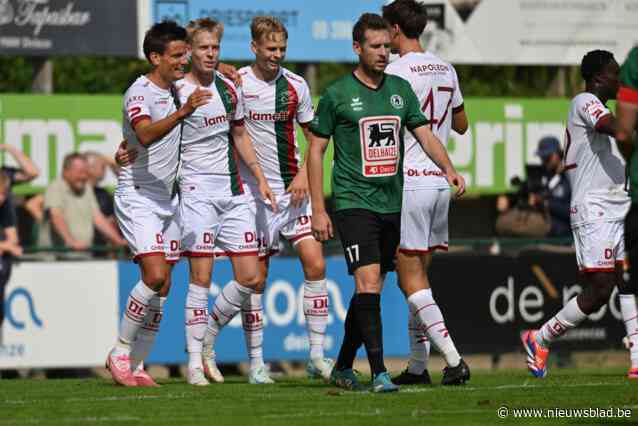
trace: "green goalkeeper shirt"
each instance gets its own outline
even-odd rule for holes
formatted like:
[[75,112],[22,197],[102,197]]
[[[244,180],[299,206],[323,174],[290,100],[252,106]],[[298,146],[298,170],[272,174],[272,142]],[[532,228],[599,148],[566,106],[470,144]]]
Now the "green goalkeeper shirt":
[[318,137],[334,139],[334,160],[332,176],[332,184],[336,210],[359,208],[379,213],[398,213],[401,209],[403,180],[403,136],[405,128],[411,130],[429,123],[420,110],[417,98],[408,82],[396,76],[384,75],[382,82],[376,89],[368,87],[352,73],[336,81],[327,88],[320,101],[310,129]]

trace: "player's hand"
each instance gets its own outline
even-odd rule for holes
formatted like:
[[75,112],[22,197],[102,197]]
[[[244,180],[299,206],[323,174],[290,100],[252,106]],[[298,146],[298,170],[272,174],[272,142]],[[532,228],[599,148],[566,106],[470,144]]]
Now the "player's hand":
[[198,87],[189,97],[186,103],[181,108],[186,116],[191,115],[195,110],[197,108],[203,105],[207,104],[212,96],[212,94],[209,90],[205,90],[200,87]]
[[120,167],[127,166],[134,163],[137,157],[137,149],[129,149],[127,140],[123,140],[120,144],[114,156],[116,164]]
[[73,240],[69,245],[70,248],[75,251],[84,251],[88,249],[89,248],[89,244],[85,242],[77,240]]
[[19,257],[23,255],[23,249],[20,245],[14,244],[10,244],[6,249],[7,253],[8,252],[15,257]]
[[302,203],[308,198],[309,194],[309,190],[307,174],[304,172],[297,174],[290,184],[286,191],[287,193],[291,193],[291,205],[295,208],[301,207]]
[[270,202],[272,210],[276,213],[278,211],[277,202],[276,198],[272,190],[266,181],[262,180],[259,184],[258,188],[261,196],[262,200]]
[[311,222],[311,227],[313,236],[316,240],[321,242],[326,241],[333,238],[334,236],[332,223],[330,217],[325,210],[317,213],[313,211]]
[[465,181],[463,177],[455,171],[451,172],[446,175],[448,182],[452,185],[457,187],[456,194],[457,198],[458,197],[462,196],[465,192]]
[[229,79],[233,81],[236,86],[242,86],[242,80],[241,76],[238,72],[237,68],[232,65],[219,62],[217,69],[222,75]]

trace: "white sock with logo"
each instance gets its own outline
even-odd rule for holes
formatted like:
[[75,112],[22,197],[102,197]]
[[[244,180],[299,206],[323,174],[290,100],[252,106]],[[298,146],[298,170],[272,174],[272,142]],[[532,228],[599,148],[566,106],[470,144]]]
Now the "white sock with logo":
[[143,361],[147,358],[153,346],[160,328],[161,320],[163,316],[163,307],[167,297],[161,297],[157,294],[150,299],[148,309],[144,321],[144,325],[140,328],[136,339],[131,346],[132,347],[130,355],[131,363],[131,370],[133,371],[142,366]]
[[222,291],[217,297],[208,318],[208,322],[204,339],[204,347],[214,347],[215,340],[221,329],[236,316],[245,302],[254,292],[252,289],[243,286],[233,279],[224,287]]
[[185,307],[185,329],[187,349],[189,356],[189,369],[203,368],[202,361],[203,340],[207,325],[208,319],[208,296],[209,292],[208,288],[191,283],[189,284]]
[[324,342],[328,319],[328,301],[327,284],[325,279],[316,281],[305,280],[303,290],[303,306],[310,347],[310,358],[313,360],[324,360]]
[[449,367],[456,367],[460,361],[460,356],[450,336],[445,324],[441,311],[433,298],[431,289],[424,289],[416,292],[408,298],[408,305],[413,316],[415,316],[420,323],[432,344],[440,351]]
[[424,329],[416,317],[408,310],[408,325],[410,349],[411,355],[409,360],[407,369],[409,373],[419,375],[427,368],[427,362],[429,358],[430,347],[430,343]]
[[549,347],[551,343],[567,332],[567,331],[576,327],[588,316],[582,312],[577,302],[577,296],[568,301],[566,305],[553,317],[544,324],[538,331],[536,339],[538,344],[544,347]]
[[157,293],[140,280],[131,291],[127,300],[125,309],[122,317],[118,339],[115,345],[114,351],[114,355],[129,355],[131,350],[131,345],[136,339],[140,329],[143,325],[148,309],[149,302]]
[[622,317],[626,328],[627,337],[629,341],[630,358],[631,362],[631,368],[638,368],[638,311],[636,301],[636,297],[632,294],[619,294],[620,305]]
[[258,293],[253,293],[247,298],[242,306],[241,313],[242,323],[247,350],[249,357],[251,370],[260,367],[264,365],[263,356],[263,317],[262,294]]

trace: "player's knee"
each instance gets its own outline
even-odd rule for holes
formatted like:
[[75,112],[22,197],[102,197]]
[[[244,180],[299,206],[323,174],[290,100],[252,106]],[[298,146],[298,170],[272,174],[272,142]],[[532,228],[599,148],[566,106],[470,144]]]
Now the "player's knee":
[[305,277],[307,280],[316,281],[325,278],[325,261],[322,255],[314,258],[305,261],[303,267]]
[[239,272],[235,278],[238,283],[243,286],[253,289],[257,289],[260,284],[266,285],[263,281],[260,281],[260,275],[256,270],[252,271],[242,270],[244,271]]
[[142,279],[145,284],[156,291],[160,291],[164,285],[167,279],[167,275],[164,271],[155,269],[148,271],[144,271]]
[[596,273],[591,276],[591,300],[594,311],[596,311],[606,304],[609,300],[614,287],[614,278],[611,274],[605,273]]

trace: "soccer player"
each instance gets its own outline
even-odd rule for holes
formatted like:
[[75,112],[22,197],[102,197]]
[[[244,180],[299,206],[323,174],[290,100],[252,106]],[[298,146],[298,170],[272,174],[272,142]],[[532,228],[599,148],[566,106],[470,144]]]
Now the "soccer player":
[[353,29],[353,49],[360,59],[353,73],[339,79],[328,87],[320,101],[311,129],[312,135],[308,163],[312,211],[312,230],[316,239],[325,241],[333,237],[333,226],[325,208],[323,196],[323,154],[332,136],[335,152],[332,181],[335,200],[335,220],[340,236],[349,273],[354,275],[355,293],[351,300],[345,322],[345,335],[332,376],[333,382],[338,386],[359,391],[362,387],[351,368],[361,343],[365,346],[373,378],[372,387],[373,392],[389,392],[398,390],[384,367],[380,305],[380,294],[386,273],[394,269],[394,258],[400,238],[402,183],[403,134],[405,129],[411,131],[429,156],[445,174],[449,182],[458,186],[459,193],[464,192],[464,180],[455,171],[442,144],[430,131],[417,99],[408,82],[398,77],[384,73],[389,58],[390,32],[386,21],[379,15],[367,13],[361,16]]
[[[189,22],[187,29],[192,61],[191,71],[176,84],[181,101],[185,102],[192,93],[203,90],[213,94],[209,102],[199,108],[183,122],[180,180],[180,216],[182,223],[182,248],[189,261],[190,277],[185,310],[187,349],[189,354],[188,383],[195,385],[209,385],[207,377],[217,382],[224,381],[215,364],[210,362],[212,354],[206,353],[202,361],[203,341],[209,320],[213,337],[232,319],[251,296],[258,282],[257,260],[258,248],[255,236],[255,217],[249,206],[251,196],[245,193],[238,168],[239,157],[254,176],[256,197],[267,199],[269,203],[275,203],[275,199],[258,162],[254,149],[245,131],[242,95],[231,82],[215,71],[219,58],[220,45],[223,33],[223,25],[212,19],[204,18]],[[209,319],[208,312],[208,297],[212,273],[215,248],[221,249],[230,257],[235,279],[227,284],[216,299]],[[212,352],[212,341],[208,347]]]
[[[168,228],[174,226],[178,202],[174,186],[178,167],[181,122],[198,107],[208,102],[210,94],[201,90],[195,91],[182,106],[178,107],[173,83],[184,76],[184,67],[187,63],[186,30],[173,22],[165,21],[152,26],[145,35],[143,46],[144,53],[152,68],[148,74],[139,77],[125,93],[123,113],[123,134],[130,147],[138,152],[136,161],[120,168],[115,196],[115,211],[119,226],[140,268],[141,278],[129,295],[120,326],[119,336],[107,359],[107,365],[114,380],[123,386],[157,386],[151,377],[143,371],[141,362],[148,352],[159,329],[163,306],[170,284],[170,269],[166,256],[170,254]],[[151,333],[142,342],[142,329]]]
[[630,351],[631,365],[628,375],[629,378],[638,378],[638,312],[635,295],[638,287],[638,230],[638,158],[633,157],[633,161],[629,161],[635,153],[634,146],[636,124],[638,120],[638,47],[634,47],[623,64],[620,71],[620,88],[617,95],[617,121],[616,138],[620,148],[630,165],[630,184],[631,206],[625,220],[625,246],[629,268],[628,293],[620,295],[623,318],[625,322]]
[[[276,193],[278,208],[276,213],[259,197],[253,197],[251,205],[257,217],[257,232],[260,243],[260,282],[259,289],[242,308],[243,312],[242,318],[250,362],[250,381],[258,383],[271,381],[264,366],[262,353],[263,321],[262,295],[266,282],[270,256],[278,251],[279,236],[286,238],[297,251],[304,272],[303,305],[310,346],[310,359],[307,366],[307,373],[312,377],[330,378],[333,361],[324,357],[324,339],[328,316],[328,298],[325,275],[325,264],[321,244],[312,237],[310,222],[311,210],[308,195],[308,179],[305,164],[301,162],[295,123],[299,123],[307,141],[310,137],[309,124],[314,116],[309,87],[303,78],[282,67],[287,47],[288,34],[286,28],[277,18],[269,16],[257,16],[251,22],[251,48],[256,57],[253,64],[240,69],[246,114],[246,126],[262,167],[270,185]],[[257,195],[255,178],[244,172],[247,192]]]
[[[460,356],[445,325],[443,316],[433,296],[427,273],[434,250],[448,250],[448,214],[450,198],[449,184],[442,170],[429,158],[413,135],[408,132],[405,136],[405,149],[403,167],[404,186],[401,213],[401,237],[397,258],[397,268],[400,285],[409,305],[409,317],[408,326],[410,341],[411,356],[406,370],[393,380],[395,384],[430,384],[431,380],[427,370],[430,342],[441,352],[447,363],[442,380],[443,385],[461,384],[467,381],[470,375],[469,368]],[[451,128],[462,134],[468,129],[468,120],[464,110],[462,94],[454,67],[421,47],[419,39],[427,23],[426,6],[414,0],[397,0],[383,7],[383,16],[390,25],[392,51],[401,57],[387,66],[386,73],[399,76],[409,82],[416,95],[432,131],[446,147]]]
[[591,314],[597,312],[609,299],[615,284],[619,288],[622,316],[625,321],[636,321],[635,299],[622,278],[625,253],[623,223],[630,204],[630,199],[625,189],[625,162],[614,140],[616,121],[613,115],[606,106],[607,101],[616,97],[619,84],[619,67],[611,52],[600,50],[587,52],[581,63],[581,74],[586,83],[586,90],[572,99],[568,117],[565,146],[564,167],[573,190],[570,211],[578,266],[584,278],[585,286],[583,292],[571,300],[553,317],[537,330],[529,330],[521,334],[522,341],[528,355],[527,360],[528,369],[536,377],[545,377],[547,373],[546,363],[551,344],[571,329],[576,327]]

